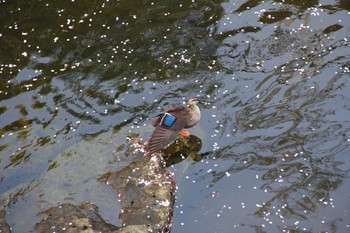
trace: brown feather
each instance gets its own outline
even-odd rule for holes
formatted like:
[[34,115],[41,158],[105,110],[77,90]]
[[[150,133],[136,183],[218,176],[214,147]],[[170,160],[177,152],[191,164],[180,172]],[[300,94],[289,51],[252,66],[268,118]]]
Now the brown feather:
[[191,109],[180,105],[174,107],[167,110],[166,113],[173,115],[176,119],[172,126],[168,127],[161,125],[161,123],[164,113],[157,115],[152,121],[152,126],[156,127],[147,146],[147,153],[151,154],[159,151],[163,148],[167,146],[175,140],[178,134],[181,130],[185,128],[191,127],[194,125],[189,125],[193,120],[192,113]]

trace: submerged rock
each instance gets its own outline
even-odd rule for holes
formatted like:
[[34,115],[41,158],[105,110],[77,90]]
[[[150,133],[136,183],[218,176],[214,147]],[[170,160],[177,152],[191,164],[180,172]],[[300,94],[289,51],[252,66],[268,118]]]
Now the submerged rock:
[[[163,158],[158,155],[154,155],[150,158],[141,156],[139,160],[132,163],[127,167],[118,172],[105,175],[107,184],[116,190],[122,205],[122,210],[119,216],[123,223],[123,227],[118,227],[107,223],[99,216],[97,207],[93,203],[85,202],[79,206],[75,206],[71,204],[65,204],[51,208],[43,213],[43,218],[41,222],[36,225],[38,232],[104,232],[126,233],[127,232],[170,232],[170,228],[175,198],[174,194],[175,188],[175,183],[171,174],[165,167]],[[116,200],[105,200],[108,201],[117,201],[117,197]]]
[[40,223],[35,224],[38,232],[105,232],[122,233],[163,232],[170,232],[171,223],[175,198],[174,192],[176,184],[170,171],[166,169],[167,164],[174,163],[165,160],[177,158],[180,153],[182,158],[189,156],[195,160],[202,157],[197,153],[201,147],[201,140],[197,137],[192,135],[189,137],[179,137],[176,142],[171,145],[160,153],[155,153],[150,157],[144,156],[143,145],[136,143],[129,147],[126,153],[128,157],[134,156],[135,160],[128,166],[117,172],[106,174],[99,179],[115,189],[119,196],[114,200],[105,200],[111,202],[117,201],[121,202],[122,210],[118,215],[123,224],[121,227],[116,226],[106,223],[99,215],[97,206],[89,202],[85,202],[78,206],[70,204],[65,204],[51,208],[42,213],[43,218]]
[[194,135],[190,135],[189,137],[180,136],[175,143],[172,144],[163,151],[162,155],[166,161],[166,165],[169,166],[178,163],[182,161],[187,157],[189,157],[193,160],[195,161],[199,161],[202,157],[204,155],[198,154],[198,153],[202,147],[202,143],[201,139]]

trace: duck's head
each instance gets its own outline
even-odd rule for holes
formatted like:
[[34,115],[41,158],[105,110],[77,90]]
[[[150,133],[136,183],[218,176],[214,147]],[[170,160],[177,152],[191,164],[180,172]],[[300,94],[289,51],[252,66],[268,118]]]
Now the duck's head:
[[196,105],[201,102],[199,100],[197,97],[192,97],[188,100],[188,104],[189,106]]

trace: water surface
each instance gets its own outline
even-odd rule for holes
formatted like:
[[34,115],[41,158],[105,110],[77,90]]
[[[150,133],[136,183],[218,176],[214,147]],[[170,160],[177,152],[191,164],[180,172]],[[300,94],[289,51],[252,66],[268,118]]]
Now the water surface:
[[145,141],[151,133],[150,119],[162,110],[183,102],[189,96],[200,96],[211,104],[202,108],[202,121],[190,132],[202,140],[201,159],[195,161],[189,158],[171,167],[178,185],[172,232],[240,232],[349,232],[350,184],[349,176],[350,128],[349,114],[350,20],[350,6],[348,1],[287,0],[283,1],[128,1],[73,1],[1,1],[0,6],[0,168],[0,193],[7,219],[14,232],[34,232],[34,224],[40,220],[38,213],[61,203],[79,204],[86,199],[96,203],[103,218],[112,224],[121,225],[118,219],[119,203],[110,202],[117,195],[97,179],[106,173],[117,171],[135,159],[124,155],[130,138]]

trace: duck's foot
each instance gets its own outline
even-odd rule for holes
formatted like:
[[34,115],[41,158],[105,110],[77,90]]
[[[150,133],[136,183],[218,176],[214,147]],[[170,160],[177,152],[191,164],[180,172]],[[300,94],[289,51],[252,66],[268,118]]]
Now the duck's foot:
[[178,133],[181,135],[186,137],[190,136],[190,134],[188,130],[182,130]]

